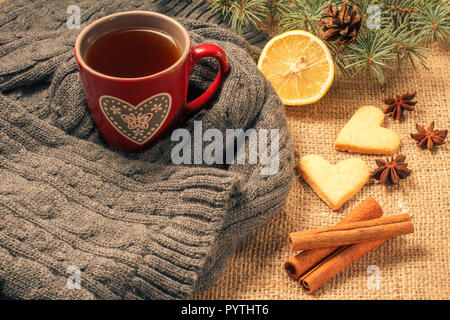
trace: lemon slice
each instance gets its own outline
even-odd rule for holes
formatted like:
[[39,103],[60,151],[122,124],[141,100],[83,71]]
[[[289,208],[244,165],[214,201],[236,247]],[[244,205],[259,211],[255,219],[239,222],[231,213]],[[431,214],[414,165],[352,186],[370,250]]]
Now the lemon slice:
[[334,78],[334,65],[332,57],[327,47],[319,38],[308,32],[301,30],[292,30],[279,35],[271,39],[265,46],[260,56],[258,63],[258,67],[270,82],[285,105],[304,105],[316,102],[323,97],[330,87]]

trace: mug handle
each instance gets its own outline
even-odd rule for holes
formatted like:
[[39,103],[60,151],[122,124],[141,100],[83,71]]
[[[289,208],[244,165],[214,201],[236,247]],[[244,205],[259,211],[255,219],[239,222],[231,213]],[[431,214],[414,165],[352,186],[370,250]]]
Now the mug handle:
[[203,44],[191,48],[190,56],[191,56],[188,73],[189,75],[192,73],[194,65],[202,58],[211,57],[216,58],[219,62],[219,70],[215,78],[209,88],[201,95],[192,101],[186,104],[186,106],[188,113],[195,113],[199,111],[209,100],[217,91],[222,80],[225,75],[229,70],[229,65],[228,60],[224,51],[219,47],[213,44]]

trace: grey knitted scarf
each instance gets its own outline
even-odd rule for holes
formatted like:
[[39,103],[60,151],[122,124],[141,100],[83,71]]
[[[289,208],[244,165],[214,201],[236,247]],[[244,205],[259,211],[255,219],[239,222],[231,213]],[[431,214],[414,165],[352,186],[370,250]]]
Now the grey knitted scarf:
[[[241,38],[230,32],[217,16],[209,14],[205,3],[178,1],[148,0],[54,1],[7,0],[0,4],[0,295],[11,298],[36,299],[183,299],[214,284],[218,278],[226,260],[247,235],[282,207],[290,187],[292,175],[292,148],[283,114],[283,107],[273,89],[256,68],[254,60],[267,36],[255,31],[249,31]],[[182,126],[191,132],[196,121],[202,121],[203,130],[214,128],[223,132],[227,129],[279,129],[279,170],[274,175],[261,175],[261,163],[253,164],[174,165],[171,159],[171,151],[176,143],[167,137],[149,150],[138,154],[120,154],[110,150],[103,142],[90,117],[80,83],[73,51],[74,42],[79,30],[67,28],[68,5],[78,4],[81,14],[81,28],[101,17],[115,12],[131,10],[154,10],[175,17],[189,30],[193,44],[214,43],[222,47],[229,57],[231,70],[214,102]],[[216,62],[205,59],[198,64],[190,81],[194,90],[205,90],[217,71]]]

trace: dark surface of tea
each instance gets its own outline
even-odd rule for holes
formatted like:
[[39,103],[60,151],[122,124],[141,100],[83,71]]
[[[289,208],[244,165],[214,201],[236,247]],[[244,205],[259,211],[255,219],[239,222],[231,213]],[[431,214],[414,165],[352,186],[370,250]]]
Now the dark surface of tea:
[[86,52],[84,59],[89,66],[100,73],[111,76],[125,78],[132,78],[148,76],[157,73],[166,69],[175,63],[181,57],[181,51],[176,41],[171,37],[161,31],[153,29],[132,29],[110,32],[100,37],[89,46]]

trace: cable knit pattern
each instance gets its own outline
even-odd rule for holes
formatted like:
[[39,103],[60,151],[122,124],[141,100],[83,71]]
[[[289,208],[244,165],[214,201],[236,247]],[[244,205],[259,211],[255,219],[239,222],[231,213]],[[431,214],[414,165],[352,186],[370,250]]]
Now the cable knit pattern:
[[[147,151],[139,154],[122,154],[111,151],[103,142],[90,117],[81,87],[73,54],[73,45],[79,30],[69,30],[66,25],[67,8],[74,1],[50,1],[8,0],[0,6],[0,294],[10,298],[42,299],[183,299],[215,283],[227,258],[244,238],[283,206],[292,178],[292,149],[280,101],[270,85],[256,68],[254,61],[260,47],[267,39],[266,35],[252,30],[245,34],[246,41],[227,30],[218,17],[210,14],[205,3],[178,1],[106,1],[77,1],[81,11],[82,27],[101,17],[118,11],[135,10],[155,10],[175,17],[189,30],[193,44],[214,43],[222,47],[229,57],[231,71],[216,98],[207,108],[182,125],[192,133],[195,121],[202,120],[203,130],[214,128],[223,131],[234,128],[279,129],[279,170],[275,175],[265,176],[260,174],[261,164],[249,164],[177,166],[171,163],[170,152],[176,143],[166,138]],[[206,58],[197,65],[191,78],[191,86],[205,90],[217,71],[216,61]],[[66,284],[68,267],[74,265],[81,270],[81,289],[69,289]]]

